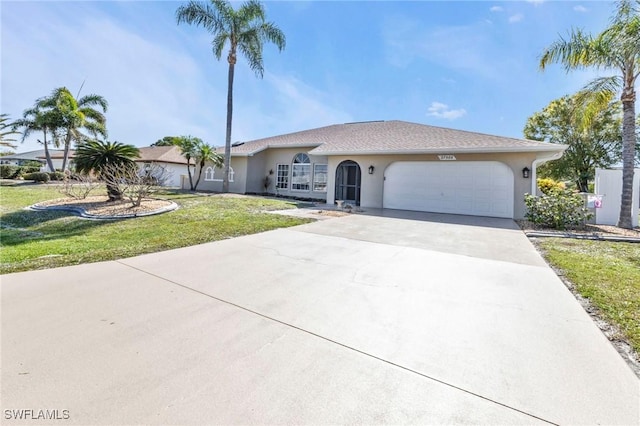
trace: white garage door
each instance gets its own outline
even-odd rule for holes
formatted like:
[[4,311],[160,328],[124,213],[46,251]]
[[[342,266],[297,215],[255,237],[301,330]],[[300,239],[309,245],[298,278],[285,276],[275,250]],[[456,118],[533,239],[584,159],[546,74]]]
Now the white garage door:
[[492,161],[473,162],[464,161],[412,162],[393,162],[385,171],[383,202],[383,208],[446,213],[509,218],[513,218],[514,180],[512,170],[503,163]]

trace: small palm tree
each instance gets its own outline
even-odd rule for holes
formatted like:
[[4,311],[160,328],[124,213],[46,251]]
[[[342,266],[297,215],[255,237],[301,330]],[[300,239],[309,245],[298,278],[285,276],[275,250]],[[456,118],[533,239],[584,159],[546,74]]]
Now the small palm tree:
[[179,7],[176,12],[177,24],[184,22],[202,27],[214,35],[212,43],[215,56],[219,61],[228,42],[229,47],[227,59],[229,65],[228,72],[227,112],[224,164],[223,192],[229,192],[229,175],[232,125],[234,68],[236,64],[238,50],[245,56],[251,69],[255,72],[257,76],[262,77],[264,71],[262,50],[265,42],[273,42],[281,52],[286,44],[285,35],[274,23],[266,22],[264,6],[258,0],[250,0],[242,4],[237,10],[233,8],[229,0],[210,0],[209,3],[191,1],[187,4]]
[[9,136],[14,135],[20,134],[13,128],[13,124],[8,122],[9,118],[8,114],[0,114],[0,146],[11,148],[15,148],[18,145],[12,144],[17,140]]
[[174,144],[180,148],[182,154],[187,160],[187,168],[190,186],[190,190],[195,190],[192,177],[191,170],[191,159],[196,157],[196,150],[199,145],[203,144],[202,140],[196,137],[188,136],[181,136],[174,139]]
[[213,167],[221,167],[224,163],[223,158],[214,148],[209,145],[204,143],[199,143],[195,150],[195,158],[199,168],[198,176],[193,189],[195,191],[201,179],[202,174],[204,167],[207,162],[213,163]]
[[[64,134],[64,154],[63,158],[62,169],[65,170],[67,166],[71,141],[74,140],[78,142],[88,138],[79,131],[84,128],[88,133],[94,137],[100,136],[107,137],[106,125],[106,119],[103,113],[107,111],[108,104],[106,100],[101,96],[94,94],[87,95],[77,100],[66,87],[61,87],[53,90],[52,94],[48,97],[42,98],[38,104],[40,108],[56,112],[60,117],[62,122],[60,127]],[[93,108],[97,106],[100,110]]]
[[[122,143],[96,140],[91,140],[80,143],[75,154],[76,171],[85,173],[94,172],[100,174],[108,167],[121,165],[135,167],[134,158],[139,157],[139,150],[135,146]],[[107,194],[110,201],[122,200],[122,195],[119,189],[114,185],[107,182]]]
[[622,197],[618,227],[632,228],[631,208],[632,204],[636,134],[635,127],[635,103],[636,97],[635,84],[640,74],[640,0],[620,0],[617,5],[617,10],[609,27],[595,37],[573,29],[568,40],[561,38],[545,50],[540,61],[540,68],[544,70],[548,64],[555,62],[563,64],[566,70],[580,69],[590,67],[603,70],[617,69],[619,74],[593,80],[585,89],[594,103],[599,105],[608,104],[618,92],[623,106],[622,138],[623,142],[622,158],[623,162],[623,174]]
[[40,106],[44,98],[37,100],[33,107],[24,111],[22,118],[15,121],[12,125],[12,130],[23,129],[22,133],[21,144],[34,131],[43,131],[43,141],[37,140],[44,146],[45,157],[49,171],[53,172],[55,171],[49,150],[49,141],[47,137],[50,132],[52,138],[52,142],[55,147],[59,147],[60,143],[60,134],[59,130],[62,125],[62,119],[57,111],[53,110],[45,110]]

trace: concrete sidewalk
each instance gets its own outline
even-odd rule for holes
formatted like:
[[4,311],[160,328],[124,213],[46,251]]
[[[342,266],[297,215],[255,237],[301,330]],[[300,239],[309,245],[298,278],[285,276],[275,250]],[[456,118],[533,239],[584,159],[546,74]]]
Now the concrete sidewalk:
[[458,217],[412,216],[389,213],[392,217],[355,215],[239,238],[111,262],[2,276],[2,411],[4,424],[22,423],[6,417],[6,410],[35,409],[68,410],[69,418],[57,424],[272,424],[381,423],[460,424],[640,424],[640,382],[512,221]]

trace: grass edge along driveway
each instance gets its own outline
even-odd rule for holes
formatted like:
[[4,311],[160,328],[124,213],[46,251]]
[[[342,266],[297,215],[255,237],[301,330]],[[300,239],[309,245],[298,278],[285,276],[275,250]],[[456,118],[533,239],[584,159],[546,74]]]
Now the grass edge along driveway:
[[118,220],[86,220],[70,213],[57,211],[33,211],[24,209],[37,202],[64,197],[54,185],[24,185],[4,186],[0,187],[0,274],[111,260],[188,246],[307,223],[308,219],[270,214],[264,211],[296,208],[296,204],[288,201],[247,196],[234,197],[215,195],[204,195],[168,190],[156,194],[157,198],[171,199],[181,207],[175,211],[152,216]]
[[640,352],[640,243],[635,243],[549,238],[537,242],[546,260],[554,267],[562,271],[567,279],[572,283],[576,291],[591,302],[599,311],[604,320],[617,326],[624,338],[634,349],[637,357]]

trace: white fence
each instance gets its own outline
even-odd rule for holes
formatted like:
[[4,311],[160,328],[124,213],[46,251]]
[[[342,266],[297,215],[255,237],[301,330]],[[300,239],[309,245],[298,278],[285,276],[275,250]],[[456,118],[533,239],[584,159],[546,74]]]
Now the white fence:
[[[622,170],[618,169],[608,170],[600,169],[596,169],[595,182],[595,193],[602,196],[601,207],[596,209],[596,224],[611,225],[616,225],[619,219],[622,188]],[[635,169],[633,181],[632,222],[634,227],[638,225],[640,190],[640,169]]]

